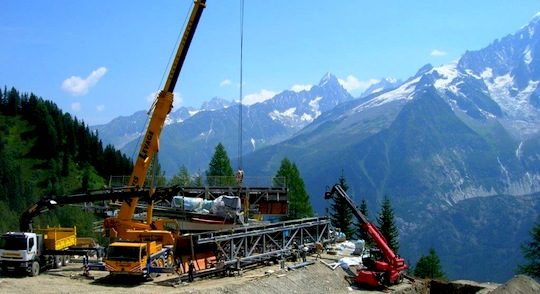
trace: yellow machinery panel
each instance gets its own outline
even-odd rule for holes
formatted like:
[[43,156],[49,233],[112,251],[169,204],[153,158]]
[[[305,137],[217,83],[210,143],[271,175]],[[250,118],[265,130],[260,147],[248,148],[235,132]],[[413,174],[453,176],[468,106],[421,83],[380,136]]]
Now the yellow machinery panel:
[[162,245],[157,243],[157,242],[154,241],[146,243],[148,244],[148,254],[152,255],[153,254],[161,250],[162,249]]

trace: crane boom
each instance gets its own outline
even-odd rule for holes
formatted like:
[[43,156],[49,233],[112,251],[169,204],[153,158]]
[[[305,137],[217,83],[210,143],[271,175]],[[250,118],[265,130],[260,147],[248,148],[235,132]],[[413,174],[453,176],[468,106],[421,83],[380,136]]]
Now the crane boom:
[[195,32],[197,26],[203,11],[206,6],[206,0],[196,0],[191,14],[189,19],[184,33],[167,78],[163,91],[172,93],[173,92],[181,70],[183,66],[187,53]]
[[[142,141],[130,179],[129,186],[141,188],[144,184],[147,172],[153,157],[159,149],[159,139],[166,117],[172,108],[173,98],[173,92],[188,51],[203,10],[206,5],[206,0],[195,0],[193,9],[187,24],[182,38],[173,61],[164,87],[157,97],[147,129]],[[118,220],[125,224],[130,224],[139,198],[135,197],[123,202],[118,215]]]

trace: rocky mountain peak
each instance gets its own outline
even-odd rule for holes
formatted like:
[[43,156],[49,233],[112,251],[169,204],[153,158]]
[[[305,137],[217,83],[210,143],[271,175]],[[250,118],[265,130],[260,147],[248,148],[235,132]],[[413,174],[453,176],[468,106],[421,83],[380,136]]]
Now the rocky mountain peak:
[[202,103],[200,110],[203,111],[211,111],[220,109],[225,108],[230,106],[234,103],[232,102],[217,96],[213,97],[210,101],[206,101]]
[[339,82],[336,76],[330,73],[326,73],[321,79],[318,85],[320,87],[326,87],[339,85],[340,86]]
[[368,96],[374,94],[382,92],[395,88],[399,87],[403,82],[401,80],[393,78],[384,78],[382,79],[368,87],[360,96],[360,98]]
[[428,63],[420,68],[413,77],[413,78],[418,77],[432,70],[433,68],[433,66],[432,65]]

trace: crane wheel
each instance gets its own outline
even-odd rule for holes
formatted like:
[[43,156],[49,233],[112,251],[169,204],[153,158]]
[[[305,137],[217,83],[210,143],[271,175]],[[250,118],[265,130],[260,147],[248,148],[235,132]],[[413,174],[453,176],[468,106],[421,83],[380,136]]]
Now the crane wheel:
[[159,257],[157,261],[158,267],[163,268],[165,265],[165,259],[163,257]]
[[[165,259],[162,257],[160,257],[152,261],[151,266],[151,268],[163,268],[165,264]],[[154,279],[160,275],[157,273],[150,273],[149,275],[150,279]]]
[[166,259],[167,263],[166,262],[168,268],[169,267],[171,268],[175,266],[174,262],[174,258],[172,254],[169,254],[167,257],[167,261]]

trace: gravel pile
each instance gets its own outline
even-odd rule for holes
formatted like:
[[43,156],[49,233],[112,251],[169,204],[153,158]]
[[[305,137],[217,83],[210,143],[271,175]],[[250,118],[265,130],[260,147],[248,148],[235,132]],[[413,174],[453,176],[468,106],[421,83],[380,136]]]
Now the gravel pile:
[[540,284],[533,279],[527,276],[523,275],[518,275],[513,278],[504,284],[500,286],[489,294],[501,294],[505,293],[522,294],[535,294],[540,293]]

